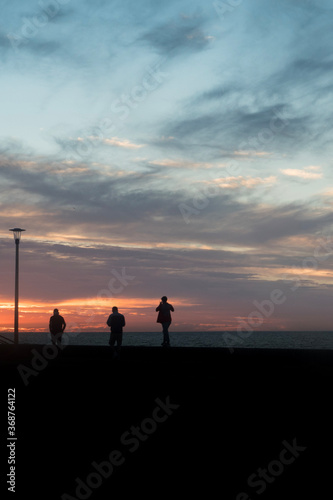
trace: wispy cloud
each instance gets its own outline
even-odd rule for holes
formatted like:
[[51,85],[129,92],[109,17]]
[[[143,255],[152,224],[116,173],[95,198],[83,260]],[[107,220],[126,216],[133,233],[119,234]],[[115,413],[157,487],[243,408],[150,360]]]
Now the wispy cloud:
[[270,186],[274,185],[277,181],[276,176],[270,176],[265,178],[245,176],[232,176],[228,177],[224,177],[216,179],[212,182],[221,188],[226,189],[236,189],[242,187],[249,188],[247,189],[252,189],[258,186]]
[[117,137],[106,138],[100,139],[99,137],[95,136],[89,136],[89,139],[95,141],[99,141],[104,144],[111,146],[114,146],[127,149],[139,149],[145,146],[143,145],[145,144],[136,144],[127,139],[121,139]]
[[206,169],[210,168],[214,165],[210,163],[200,162],[191,162],[190,160],[180,159],[174,159],[164,158],[166,159],[154,160],[149,161],[149,164],[167,167],[173,167],[191,169],[195,169],[202,168]]
[[271,153],[269,152],[263,151],[247,150],[249,151],[243,150],[239,150],[241,151],[234,151],[234,155],[236,156],[247,157],[266,157],[271,155]]
[[161,53],[170,56],[188,52],[195,52],[204,50],[214,38],[210,33],[206,33],[204,27],[205,23],[205,19],[199,15],[195,15],[187,16],[181,15],[177,17],[153,27],[140,37],[140,40],[147,43]]
[[317,171],[322,169],[318,166],[310,166],[302,169],[295,169],[291,168],[285,169],[281,169],[281,172],[286,176],[294,177],[303,179],[308,180],[313,180],[322,178],[323,174],[324,173]]

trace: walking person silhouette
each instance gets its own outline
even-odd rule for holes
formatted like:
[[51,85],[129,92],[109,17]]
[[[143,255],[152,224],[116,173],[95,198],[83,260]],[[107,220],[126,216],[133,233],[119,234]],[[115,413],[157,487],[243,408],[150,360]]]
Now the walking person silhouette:
[[53,344],[59,346],[61,345],[61,338],[64,331],[66,327],[66,323],[63,317],[59,314],[59,310],[57,308],[53,311],[54,315],[50,317],[49,324],[49,328],[51,335],[51,339]]
[[125,327],[125,318],[122,314],[118,312],[118,309],[115,305],[112,309],[112,314],[110,314],[107,321],[107,325],[109,326],[111,331],[110,335],[109,344],[113,351],[113,357],[117,357],[119,356],[122,344],[123,330],[124,325]]
[[164,347],[170,347],[170,343],[169,334],[168,330],[172,320],[171,317],[171,310],[173,313],[174,309],[173,306],[167,302],[167,297],[163,296],[159,305],[156,309],[156,312],[158,312],[157,323],[161,323],[162,327],[163,335],[163,341],[161,345]]

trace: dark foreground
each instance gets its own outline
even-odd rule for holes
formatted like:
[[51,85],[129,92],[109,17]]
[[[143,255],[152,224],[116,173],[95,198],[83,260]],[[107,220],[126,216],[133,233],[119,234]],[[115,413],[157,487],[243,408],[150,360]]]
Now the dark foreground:
[[[228,349],[172,348],[123,348],[121,360],[112,360],[108,347],[68,346],[52,360],[44,359],[52,352],[42,354],[43,346],[2,346],[0,347],[1,379],[1,498],[7,498],[82,499],[107,499],[134,496],[157,499],[204,494],[205,498],[238,499],[300,499],[304,497],[331,498],[332,456],[332,412],[333,351],[237,349],[232,355]],[[10,451],[7,428],[7,393],[9,388],[16,388],[16,417],[15,466],[16,494],[7,492],[8,458]],[[17,368],[25,370],[26,386]]]

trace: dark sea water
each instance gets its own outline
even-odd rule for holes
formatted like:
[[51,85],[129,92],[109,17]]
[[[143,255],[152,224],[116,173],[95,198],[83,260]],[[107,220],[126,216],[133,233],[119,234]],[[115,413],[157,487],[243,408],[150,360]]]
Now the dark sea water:
[[[246,333],[242,338],[238,333],[212,332],[172,332],[170,329],[170,341],[172,346],[178,347],[223,347],[227,348],[240,347],[247,348],[316,349],[333,349],[333,332],[323,331],[313,332],[307,331],[303,332],[299,331],[295,332],[282,331],[276,332],[275,331]],[[109,331],[103,332],[85,332],[77,333],[65,332],[63,342],[69,345],[95,345],[97,346],[108,345],[109,335]],[[162,333],[158,332],[154,333],[132,332],[124,332],[123,337],[123,346],[159,346],[162,341]],[[19,343],[26,344],[51,344],[49,333],[19,332]],[[2,333],[1,335],[9,339],[13,339],[13,333]]]

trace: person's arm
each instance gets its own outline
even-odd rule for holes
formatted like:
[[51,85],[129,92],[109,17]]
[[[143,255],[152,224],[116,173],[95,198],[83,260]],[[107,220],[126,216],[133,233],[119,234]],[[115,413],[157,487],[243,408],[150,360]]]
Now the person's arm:
[[173,313],[174,311],[174,309],[172,305],[170,303],[170,309]]
[[161,302],[158,307],[157,305],[156,312],[160,311],[161,306]]
[[62,331],[64,332],[66,327],[66,323],[64,319],[63,320],[63,324]]
[[49,324],[49,330],[52,334],[52,322],[50,317]]
[[123,315],[122,321],[123,319],[122,324],[123,328],[124,327],[126,323],[125,322],[125,318]]

